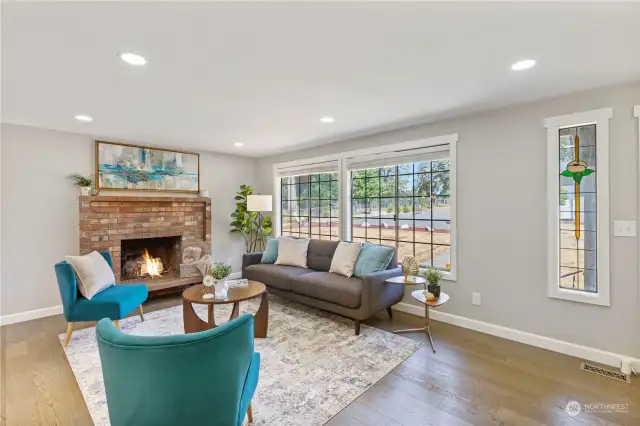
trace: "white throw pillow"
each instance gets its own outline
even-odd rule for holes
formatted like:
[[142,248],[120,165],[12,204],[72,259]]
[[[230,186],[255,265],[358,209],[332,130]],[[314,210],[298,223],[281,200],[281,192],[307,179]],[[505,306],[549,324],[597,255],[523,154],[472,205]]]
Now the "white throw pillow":
[[78,286],[80,292],[85,298],[90,299],[98,293],[106,289],[115,284],[115,276],[110,266],[101,254],[98,251],[94,251],[89,254],[82,256],[65,256],[65,260],[71,264],[79,280]]
[[361,250],[361,243],[340,242],[337,247],[334,253],[329,272],[349,277],[353,276],[354,269]]
[[307,255],[309,240],[304,238],[296,239],[284,237],[280,237],[278,240],[278,256],[275,264],[282,265],[296,266],[300,267],[307,268]]

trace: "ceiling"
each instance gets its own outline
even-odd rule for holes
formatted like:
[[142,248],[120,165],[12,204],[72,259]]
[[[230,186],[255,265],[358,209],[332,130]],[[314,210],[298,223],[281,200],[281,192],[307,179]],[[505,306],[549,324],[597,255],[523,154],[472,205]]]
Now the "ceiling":
[[[640,4],[626,3],[454,3],[300,2],[296,3],[62,2],[3,2],[2,41],[3,121],[178,148],[232,153],[257,157],[437,118],[452,116],[619,82],[640,79]],[[133,67],[118,59],[117,52],[137,52],[147,59],[147,66]],[[514,72],[509,68],[513,61],[534,57],[539,64],[528,71]],[[89,124],[73,119],[76,114],[87,114],[95,120]],[[336,118],[332,125],[319,122],[324,115]]]

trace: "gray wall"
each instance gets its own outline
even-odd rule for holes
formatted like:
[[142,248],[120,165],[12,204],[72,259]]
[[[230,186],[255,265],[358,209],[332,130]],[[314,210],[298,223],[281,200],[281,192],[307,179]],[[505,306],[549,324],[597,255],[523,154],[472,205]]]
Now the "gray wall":
[[[605,107],[614,107],[614,116],[611,122],[611,177],[610,220],[638,220],[638,126],[633,114],[633,106],[640,103],[640,82],[595,90],[462,118],[418,126],[265,158],[259,161],[258,182],[262,193],[272,194],[272,164],[280,162],[459,132],[457,181],[458,199],[458,282],[444,282],[443,289],[453,297],[441,310],[458,315],[575,343],[633,356],[640,357],[640,299],[638,269],[638,239],[611,237],[611,307],[603,307],[547,298],[546,265],[546,132],[542,124],[543,118]],[[481,292],[483,305],[474,307],[471,302],[471,292]],[[409,296],[405,302],[414,303]]]
[[[5,315],[60,305],[60,298],[56,282],[53,265],[68,254],[79,254],[78,204],[79,191],[66,177],[71,173],[94,174],[94,139],[88,136],[35,128],[2,124],[2,246],[2,314]],[[240,271],[244,242],[229,233],[230,214],[235,208],[234,195],[240,184],[254,184],[256,159],[202,152],[200,157],[201,189],[209,188],[212,200],[212,255],[214,260],[225,261],[231,257],[235,271]],[[117,195],[140,195],[139,191]],[[143,144],[153,145],[153,141],[136,141]]]

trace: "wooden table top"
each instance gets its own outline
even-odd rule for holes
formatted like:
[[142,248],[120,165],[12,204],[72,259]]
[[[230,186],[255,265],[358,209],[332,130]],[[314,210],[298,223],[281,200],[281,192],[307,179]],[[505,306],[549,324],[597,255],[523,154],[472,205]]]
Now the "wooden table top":
[[426,283],[426,278],[419,276],[409,276],[407,281],[404,276],[395,276],[384,281],[387,283],[393,284],[416,285],[422,285]]
[[423,290],[416,290],[411,293],[412,297],[416,300],[431,307],[437,307],[447,302],[450,298],[448,294],[441,291],[438,298],[431,301],[427,301]]
[[218,298],[204,299],[202,298],[204,285],[201,284],[193,286],[184,291],[182,295],[183,299],[189,302],[199,304],[222,304],[235,303],[255,298],[262,295],[266,290],[266,286],[261,282],[249,280],[247,288],[230,288],[225,299]]

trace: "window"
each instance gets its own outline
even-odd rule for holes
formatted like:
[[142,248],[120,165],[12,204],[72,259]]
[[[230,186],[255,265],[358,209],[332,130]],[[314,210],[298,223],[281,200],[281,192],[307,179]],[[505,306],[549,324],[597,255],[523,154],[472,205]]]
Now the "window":
[[282,177],[280,181],[281,206],[280,225],[281,235],[303,237],[309,238],[339,240],[339,220],[338,205],[339,195],[338,172]]
[[288,235],[322,239],[364,241],[396,246],[400,260],[407,255],[415,256],[422,267],[434,266],[445,271],[444,279],[455,280],[456,263],[455,178],[457,133],[437,137],[282,163],[274,164],[274,190],[275,198],[274,227],[275,235]]
[[600,110],[547,119],[546,124],[547,129],[549,213],[549,293],[551,297],[609,306],[608,193],[608,121],[612,114],[610,109]]
[[451,264],[451,238],[450,227],[451,223],[450,200],[450,159],[446,158],[437,160],[400,164],[384,167],[376,167],[351,171],[351,233],[353,241],[358,241],[394,245],[398,250],[398,257],[400,261],[406,256],[415,256],[422,268],[433,266],[449,272]]

